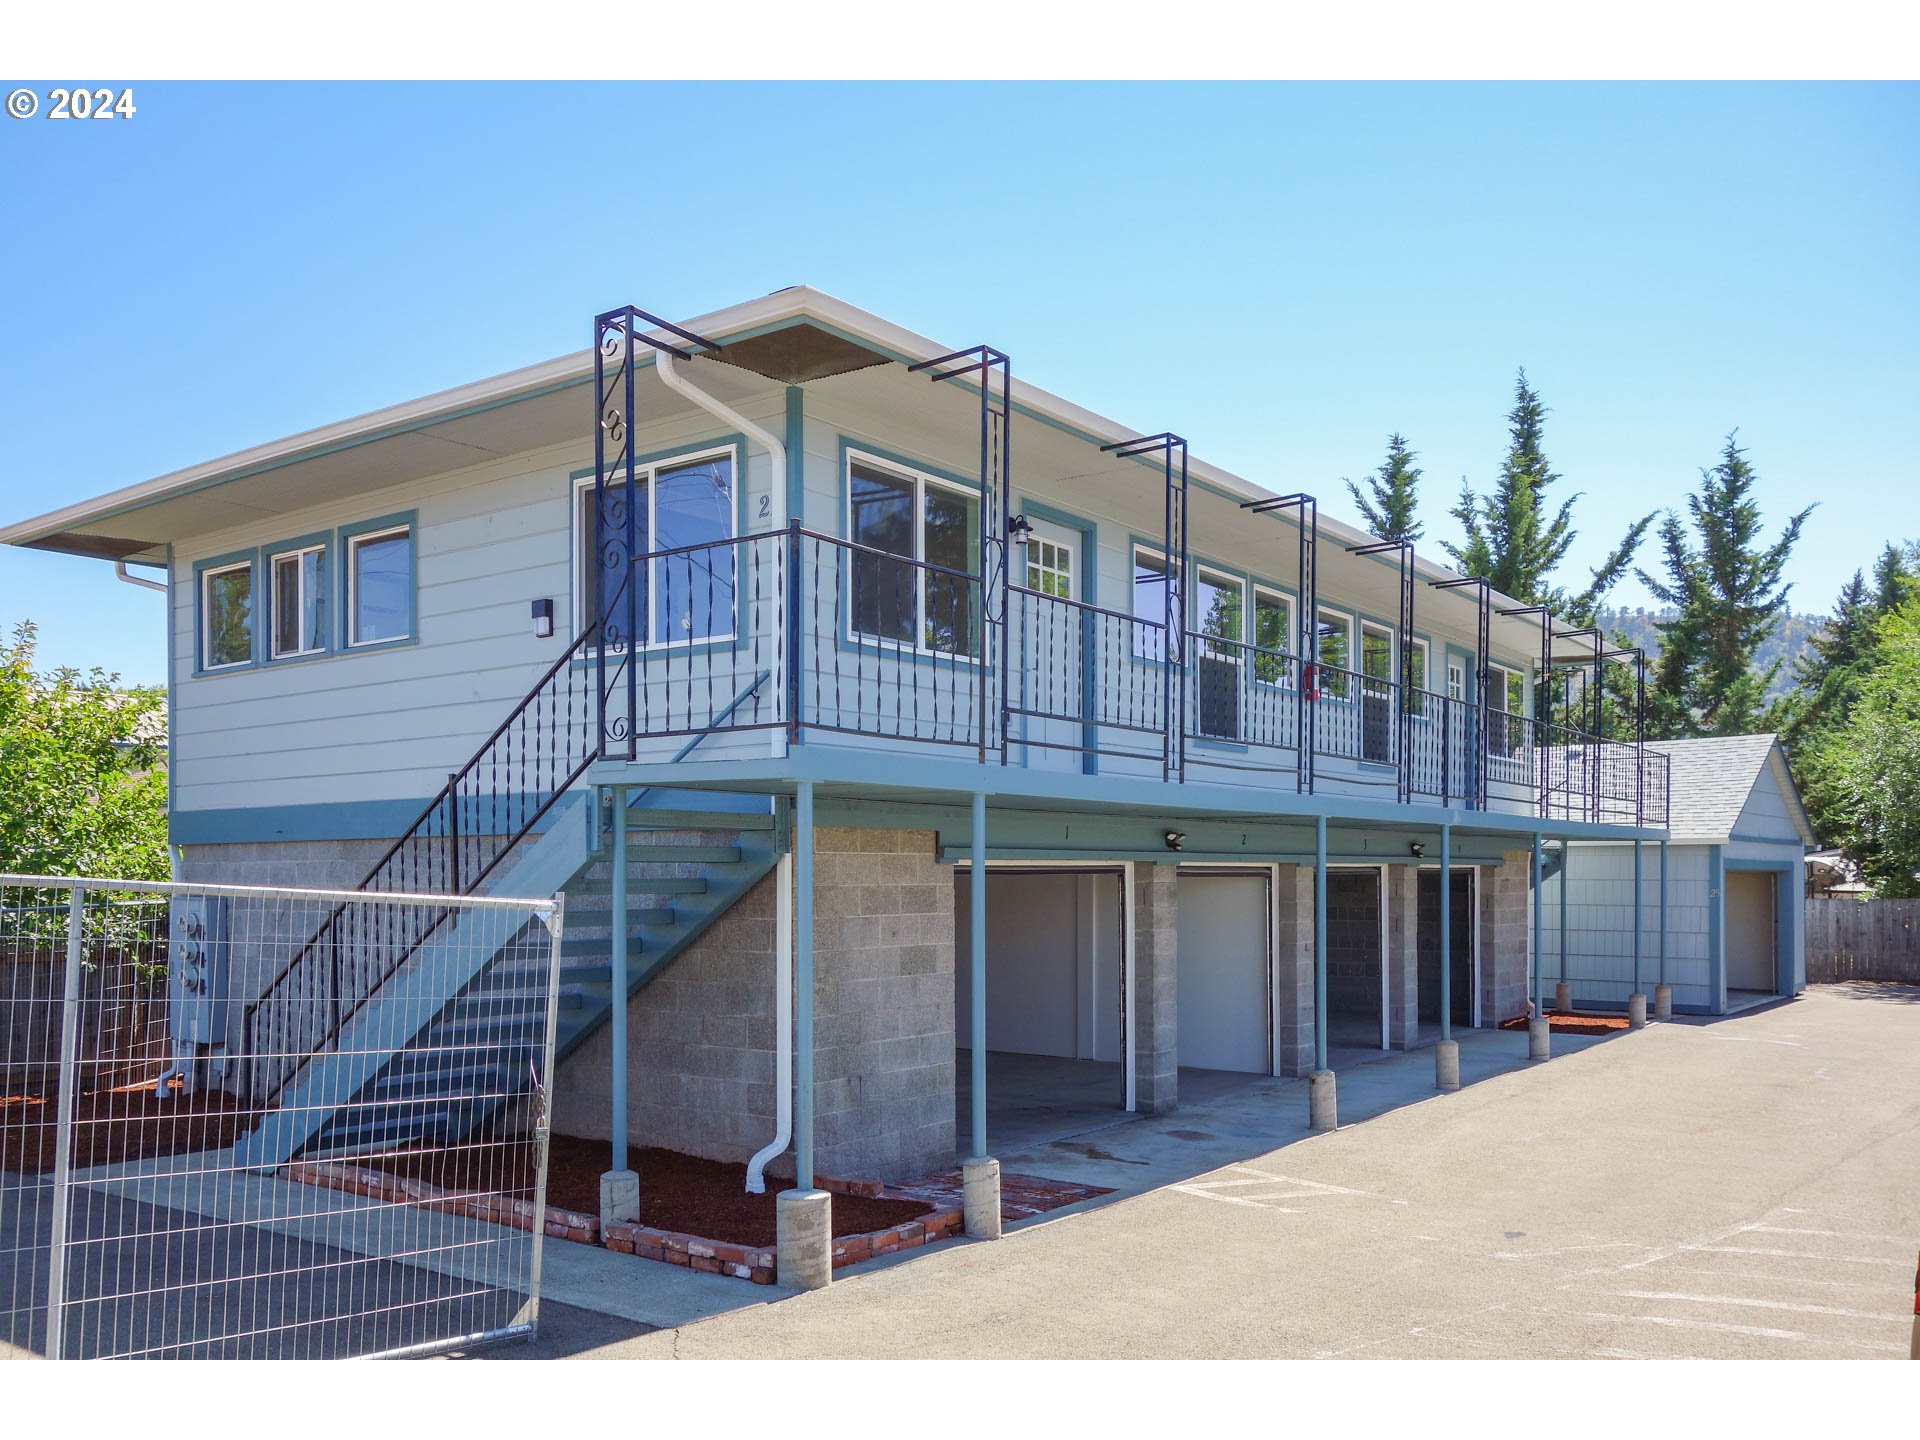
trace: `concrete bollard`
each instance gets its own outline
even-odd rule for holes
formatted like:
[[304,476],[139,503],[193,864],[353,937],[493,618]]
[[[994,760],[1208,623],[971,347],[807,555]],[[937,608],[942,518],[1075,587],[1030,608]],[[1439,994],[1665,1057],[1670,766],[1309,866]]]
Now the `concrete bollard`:
[[823,1190],[787,1190],[776,1196],[776,1277],[779,1284],[809,1291],[824,1288],[830,1283],[832,1268],[831,1195]]
[[1647,995],[1640,993],[1629,995],[1628,1004],[1628,1014],[1629,1028],[1634,1029],[1643,1028],[1647,1023]]
[[1336,1079],[1333,1071],[1321,1070],[1309,1074],[1309,1128],[1314,1131],[1330,1131],[1338,1128]]
[[971,1238],[997,1240],[1002,1236],[1002,1217],[1000,1193],[1000,1165],[997,1159],[990,1157],[975,1157],[963,1162],[963,1211],[965,1232]]
[[640,1210],[640,1186],[638,1174],[631,1170],[604,1172],[600,1178],[600,1215],[603,1225],[610,1223],[633,1223],[638,1221]]
[[1672,1017],[1672,990],[1670,985],[1660,984],[1655,987],[1654,996],[1654,1019],[1661,1021],[1669,1021]]
[[1529,1059],[1535,1061],[1545,1061],[1551,1057],[1551,1036],[1550,1021],[1544,1016],[1530,1017],[1528,1024],[1529,1050]]
[[1435,1048],[1436,1070],[1436,1089],[1443,1092],[1457,1091],[1460,1087],[1459,1047],[1457,1041],[1444,1040],[1437,1043]]
[[1554,1010],[1563,1014],[1571,1012],[1571,990],[1570,983],[1565,981],[1558,981],[1555,986]]

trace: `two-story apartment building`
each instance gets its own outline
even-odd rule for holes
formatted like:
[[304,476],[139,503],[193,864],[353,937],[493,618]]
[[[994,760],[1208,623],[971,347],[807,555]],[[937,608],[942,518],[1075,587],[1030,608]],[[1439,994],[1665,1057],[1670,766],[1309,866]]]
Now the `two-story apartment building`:
[[[997,1076],[1100,1093],[1115,1110],[1175,1106],[1183,1074],[1314,1075],[1326,1117],[1341,1054],[1438,1042],[1443,1084],[1453,1031],[1529,1013],[1543,856],[1569,841],[1657,842],[1665,838],[1666,757],[1584,734],[1576,715],[1536,713],[1546,668],[1593,664],[1591,638],[1545,634],[1542,614],[1324,514],[1310,496],[1209,466],[1173,434],[1124,426],[1016,379],[996,350],[957,352],[819,292],[796,287],[673,327],[630,309],[599,317],[595,350],[326,427],[73,505],[0,533],[5,540],[166,569],[174,840],[186,878],[571,896],[555,1122],[566,1129],[836,1176],[909,1176],[989,1153]],[[409,1132],[356,1133],[312,1105],[271,1156],[410,1139],[445,1121],[422,1109]],[[314,977],[292,970],[244,976],[240,1035]],[[272,1047],[297,1055],[342,1043],[317,1022]],[[259,1081],[270,1100],[298,1098],[298,1060]],[[401,940],[363,974],[377,988],[412,954]],[[483,976],[446,974],[449,997]]]

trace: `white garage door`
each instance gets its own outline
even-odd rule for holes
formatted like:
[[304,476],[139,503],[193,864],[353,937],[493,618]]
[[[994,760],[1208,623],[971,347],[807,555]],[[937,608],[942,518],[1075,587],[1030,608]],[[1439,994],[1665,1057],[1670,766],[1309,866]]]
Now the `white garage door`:
[[1774,874],[1766,872],[1728,870],[1726,894],[1726,956],[1728,989],[1773,993],[1777,987],[1776,967]]
[[1179,877],[1178,996],[1179,1063],[1184,1067],[1258,1073],[1270,1073],[1269,1030],[1268,884],[1266,876],[1183,874]]

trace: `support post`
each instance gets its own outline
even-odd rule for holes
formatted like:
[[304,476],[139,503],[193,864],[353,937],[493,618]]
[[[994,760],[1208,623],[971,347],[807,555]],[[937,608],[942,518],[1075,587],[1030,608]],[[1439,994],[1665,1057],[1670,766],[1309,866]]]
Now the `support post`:
[[609,942],[612,1010],[610,1020],[611,1054],[611,1168],[600,1178],[600,1211],[603,1225],[618,1222],[630,1223],[639,1220],[639,1178],[629,1165],[629,990],[630,986],[627,835],[628,793],[626,786],[614,786],[611,792],[611,838],[608,855],[610,870]]
[[1571,1011],[1571,995],[1567,961],[1568,907],[1568,876],[1570,868],[1571,841],[1562,841],[1559,880],[1558,949],[1559,977],[1556,989],[1556,1008],[1563,1012]]
[[814,959],[814,871],[815,851],[813,782],[801,781],[798,785],[793,839],[796,877],[795,914],[795,1140],[797,1189],[809,1192],[814,1188],[814,1130],[815,1108],[814,1079],[814,1020],[815,998]]
[[972,797],[971,851],[970,998],[970,1057],[971,1153],[963,1168],[963,1215],[967,1233],[976,1238],[999,1239],[1001,1228],[998,1162],[987,1154],[986,1108],[986,992],[987,928],[986,796],[978,791]]
[[58,1091],[55,1120],[55,1144],[47,1301],[47,1358],[64,1359],[64,1297],[70,1217],[71,1147],[76,1087],[80,985],[84,943],[84,887],[76,885],[70,890],[67,944],[61,1015]]
[[1436,1048],[1436,1088],[1444,1092],[1459,1089],[1459,1048],[1451,1033],[1451,825],[1443,823],[1440,828],[1439,942],[1440,986],[1440,1022],[1441,1038]]
[[1550,1023],[1546,1011],[1544,985],[1544,966],[1539,962],[1543,940],[1543,908],[1541,904],[1542,876],[1542,841],[1540,831],[1532,833],[1530,852],[1531,874],[1530,898],[1532,910],[1532,943],[1530,947],[1529,1059],[1544,1060],[1550,1057]]
[[795,1075],[794,1115],[796,1187],[776,1196],[776,1277],[781,1284],[809,1290],[825,1287],[831,1281],[832,1259],[831,1195],[814,1186],[814,993],[814,785],[809,780],[798,783],[793,839],[796,878],[794,955]]
[[1667,981],[1668,883],[1668,840],[1658,841],[1659,849],[1657,951],[1657,982],[1655,992],[1655,1018],[1663,1021],[1672,1019],[1672,990]]
[[1327,824],[1325,815],[1316,816],[1315,842],[1314,1032],[1315,1068],[1309,1079],[1309,1123],[1312,1130],[1329,1130],[1337,1128],[1337,1096],[1334,1074],[1328,1066],[1327,997]]
[[1629,1024],[1636,1028],[1646,1024],[1647,998],[1642,989],[1643,873],[1643,843],[1637,838],[1632,842],[1633,856],[1633,988],[1629,998]]

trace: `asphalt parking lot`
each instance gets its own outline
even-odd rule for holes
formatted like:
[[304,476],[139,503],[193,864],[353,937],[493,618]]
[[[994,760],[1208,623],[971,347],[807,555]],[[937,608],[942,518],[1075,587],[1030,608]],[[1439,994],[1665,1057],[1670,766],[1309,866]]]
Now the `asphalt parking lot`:
[[997,1243],[956,1243],[838,1280],[831,1288],[655,1330],[562,1304],[547,1307],[539,1341],[489,1352],[500,1357],[1296,1357],[1889,1358],[1907,1355],[1920,1224],[1920,988],[1849,984],[1722,1020],[1658,1024],[1325,1134],[1270,1149],[1185,1180],[1020,1229]]

